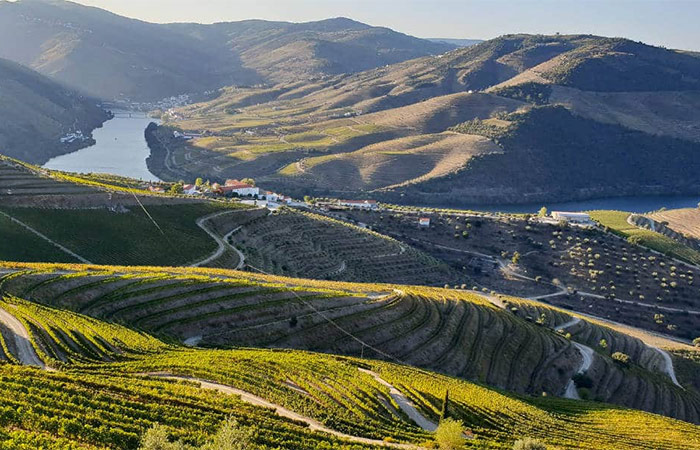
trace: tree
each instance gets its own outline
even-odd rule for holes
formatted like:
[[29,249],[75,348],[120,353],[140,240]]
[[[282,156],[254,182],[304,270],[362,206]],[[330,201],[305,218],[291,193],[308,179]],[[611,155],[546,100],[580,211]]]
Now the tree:
[[602,349],[606,349],[608,345],[606,339],[601,339],[599,343],[599,345]]
[[172,185],[169,191],[172,194],[181,194],[184,192],[183,185],[179,183],[177,183]]
[[540,217],[547,217],[548,213],[548,209],[544,206],[539,210],[538,215]]
[[199,187],[203,185],[204,183],[203,179],[200,177],[195,180],[195,186]]
[[193,450],[193,448],[178,441],[176,442],[169,442],[168,435],[166,428],[160,424],[156,424],[146,432],[142,438],[139,450]]
[[214,437],[212,441],[204,445],[200,450],[252,450],[259,447],[254,445],[254,441],[256,433],[256,429],[241,427],[237,421],[233,418],[229,418],[224,423]]
[[435,433],[435,439],[440,450],[456,450],[461,448],[465,442],[463,422],[448,418],[441,421]]
[[630,362],[630,358],[627,354],[620,352],[614,352],[611,356],[614,361],[620,365],[625,367],[629,366]]
[[247,184],[251,186],[255,186],[256,184],[255,180],[252,178],[245,178],[241,180],[242,183]]
[[450,391],[446,390],[442,405],[441,416],[440,418],[442,422],[443,420],[448,419],[449,413],[448,414],[449,399],[449,392]]
[[547,446],[539,440],[527,437],[516,441],[513,447],[513,450],[547,450]]
[[515,251],[511,259],[512,263],[516,265],[519,263],[521,256],[519,252],[517,251]]
[[700,337],[693,339],[693,345],[696,347],[700,347]]

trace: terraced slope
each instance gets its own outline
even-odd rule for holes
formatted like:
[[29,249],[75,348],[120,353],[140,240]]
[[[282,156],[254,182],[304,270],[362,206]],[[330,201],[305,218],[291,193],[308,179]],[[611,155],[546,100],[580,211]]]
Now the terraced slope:
[[[191,350],[169,347],[143,334],[67,312],[13,298],[5,306],[31,326],[59,325],[61,331],[68,333],[66,326],[82,328],[89,322],[92,345],[109,342],[124,349],[138,341],[148,342],[148,354],[140,355],[129,350],[116,363],[89,357],[91,351],[82,346],[79,357],[58,365],[62,371],[49,372],[0,363],[1,404],[0,445],[4,448],[36,448],[135,449],[143,432],[156,422],[165,424],[170,435],[192,444],[202,444],[227,417],[234,418],[240,428],[256,427],[252,437],[261,450],[311,448],[344,449],[402,447],[395,441],[433,447],[432,437],[404,414],[396,395],[415,407],[414,413],[426,420],[437,422],[444,392],[450,390],[449,416],[462,420],[470,432],[467,448],[511,449],[514,440],[526,436],[535,437],[561,449],[654,449],[675,450],[694,448],[700,437],[696,426],[663,417],[598,403],[508,395],[458,379],[405,366],[367,360],[295,351],[267,350]],[[56,331],[44,337],[33,331],[32,343],[46,361],[57,363],[41,350],[49,343],[57,348],[68,341]],[[23,277],[16,275],[2,281],[6,287]],[[261,406],[272,405],[276,411]]]
[[242,211],[219,216],[213,225],[221,237],[227,236],[228,241],[244,253],[249,270],[282,275],[318,279],[353,281],[404,283],[431,285],[459,282],[459,276],[444,264],[392,239],[362,228],[319,215],[284,208],[269,214],[265,211],[254,212]]
[[[468,292],[414,287],[378,285],[312,282],[298,285],[291,279],[256,276],[251,278],[240,272],[217,271],[218,277],[186,275],[183,270],[154,270],[103,268],[84,272],[43,270],[12,273],[4,279],[2,287],[6,292],[52,307],[65,308],[100,319],[120,323],[193,345],[216,346],[248,346],[302,349],[399,361],[521,393],[563,395],[570,380],[583,364],[579,349],[562,335],[496,307],[480,296]],[[680,395],[681,390],[660,368],[658,359],[633,355],[640,364],[637,369],[628,371],[617,369],[607,353],[595,356],[592,375],[597,385],[594,398],[657,412],[696,422],[700,405],[697,394]],[[646,390],[650,396],[640,395],[640,389]]]
[[700,207],[698,208],[694,208],[670,210],[656,212],[650,215],[651,218],[659,222],[666,222],[668,227],[677,232],[691,239],[700,240]]
[[[629,234],[625,239],[604,230],[561,226],[541,222],[536,218],[519,216],[495,215],[465,211],[415,211],[407,209],[388,212],[345,211],[342,215],[346,220],[365,223],[381,234],[387,235],[445,262],[474,282],[466,286],[523,297],[533,297],[570,309],[690,341],[696,337],[700,324],[700,305],[696,281],[700,275],[698,268],[673,259],[681,245],[661,235],[626,223],[627,213],[609,211],[592,214],[606,225]],[[418,228],[418,218],[423,216],[431,218],[430,229]],[[640,244],[666,252],[668,256],[636,244]],[[518,256],[515,265],[512,259],[516,252]]]

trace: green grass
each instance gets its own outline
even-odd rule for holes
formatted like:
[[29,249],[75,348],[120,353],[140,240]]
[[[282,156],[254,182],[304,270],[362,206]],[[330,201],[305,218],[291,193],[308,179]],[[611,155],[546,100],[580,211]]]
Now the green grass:
[[[21,208],[2,208],[2,211],[20,220],[91,262],[105,264],[158,265],[179,265],[192,262],[213,252],[216,248],[215,242],[196,225],[196,218],[234,206],[211,203],[194,203],[153,206],[145,207],[154,220],[153,222],[139,206],[130,207],[129,213],[114,213],[104,209],[71,210]],[[10,260],[45,261],[71,261],[69,254],[62,258],[55,248],[47,243],[39,245],[30,251],[25,248],[35,245],[38,238],[32,233],[15,231],[16,241],[0,245],[3,258]]]
[[677,258],[695,264],[700,264],[700,252],[690,248],[680,243],[669,237],[653,231],[639,228],[627,222],[627,219],[631,213],[622,211],[599,210],[590,212],[591,218],[603,226],[607,227],[616,234],[625,238],[630,242],[650,248],[671,257]]

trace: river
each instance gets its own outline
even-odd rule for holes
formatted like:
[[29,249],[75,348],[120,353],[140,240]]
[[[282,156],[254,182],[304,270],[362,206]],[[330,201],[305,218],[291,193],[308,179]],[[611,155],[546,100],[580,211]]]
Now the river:
[[[96,144],[69,154],[56,157],[47,162],[43,167],[62,171],[82,173],[109,173],[147,181],[160,181],[157,177],[149,172],[145,161],[150,153],[144,135],[145,129],[150,122],[158,120],[147,117],[144,113],[132,113],[121,111],[115,111],[116,117],[106,122],[102,128],[96,129],[93,133]],[[535,213],[544,205],[550,210],[569,211],[582,211],[598,209],[620,210],[639,213],[657,210],[663,207],[668,209],[696,207],[700,201],[700,196],[638,196],[634,197],[620,197],[557,203],[479,206],[463,207],[459,209],[471,209],[479,211],[498,211],[516,213]]]
[[483,206],[475,205],[471,208],[463,208],[481,211],[519,213],[537,213],[543,205],[550,211],[572,211],[607,210],[616,210],[637,213],[644,213],[661,209],[696,208],[700,200],[700,196],[632,196],[628,197],[617,197],[565,202],[546,202],[534,204],[495,205]]
[[93,134],[96,144],[71,153],[52,158],[43,166],[49,169],[80,173],[108,173],[148,181],[158,181],[160,180],[147,169],[146,158],[150,155],[150,151],[145,140],[144,132],[149,123],[158,121],[142,113],[132,113],[121,111],[114,111],[116,117],[104,123],[102,127],[94,130]]

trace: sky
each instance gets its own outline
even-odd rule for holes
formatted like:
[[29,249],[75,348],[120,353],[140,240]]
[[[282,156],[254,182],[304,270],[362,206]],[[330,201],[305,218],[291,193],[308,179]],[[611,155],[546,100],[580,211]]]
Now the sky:
[[119,14],[152,22],[197,22],[206,23],[241,20],[252,18],[301,22],[343,16],[373,25],[384,26],[419,37],[487,39],[510,33],[580,33],[624,37],[666,47],[700,51],[700,0],[73,0],[83,4],[100,7]]

